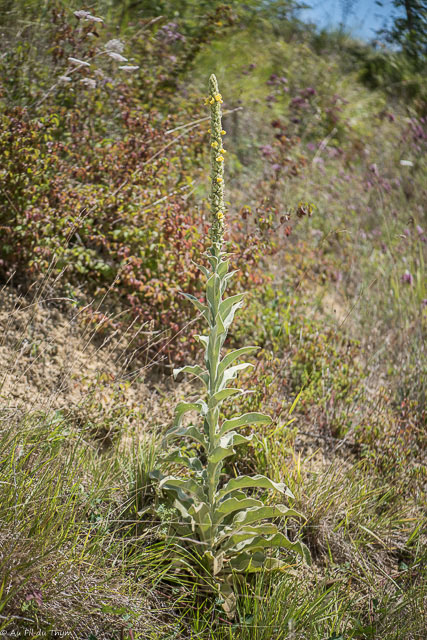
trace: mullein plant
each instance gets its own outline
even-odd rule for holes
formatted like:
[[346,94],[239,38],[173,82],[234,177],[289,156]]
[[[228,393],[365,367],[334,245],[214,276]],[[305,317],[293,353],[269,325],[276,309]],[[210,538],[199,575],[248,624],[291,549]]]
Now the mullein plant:
[[[299,554],[309,561],[309,553],[302,541],[291,542],[283,531],[284,519],[291,517],[300,518],[302,514],[282,504],[267,507],[261,499],[262,490],[271,490],[292,497],[292,493],[283,483],[275,482],[263,475],[224,478],[224,460],[236,454],[236,447],[251,442],[254,435],[243,435],[239,430],[249,425],[269,425],[272,419],[264,414],[253,412],[221,420],[221,405],[226,399],[242,394],[244,390],[229,386],[239,373],[252,366],[248,363],[235,364],[241,357],[254,351],[258,347],[247,346],[222,355],[222,349],[236,312],[243,304],[244,293],[223,297],[234,272],[230,270],[230,255],[223,251],[225,223],[224,188],[224,169],[225,155],[221,117],[222,99],[215,76],[211,75],[209,82],[209,95],[205,102],[210,108],[211,189],[210,198],[211,225],[210,230],[211,245],[206,255],[210,267],[198,266],[206,279],[206,304],[186,293],[182,294],[193,303],[208,325],[206,335],[197,336],[204,349],[204,366],[190,365],[174,370],[175,377],[182,373],[196,376],[203,384],[203,397],[194,402],[182,402],[177,405],[174,423],[166,435],[166,444],[173,440],[178,441],[178,447],[169,453],[166,460],[188,468],[185,476],[160,476],[159,488],[170,498],[178,516],[177,522],[169,527],[169,533],[187,542],[200,567],[204,568],[208,583],[220,592],[226,612],[232,615],[236,600],[233,591],[233,575],[290,566],[278,557],[277,550],[284,549]],[[199,419],[189,424],[183,424],[184,415],[191,412],[197,412]]]

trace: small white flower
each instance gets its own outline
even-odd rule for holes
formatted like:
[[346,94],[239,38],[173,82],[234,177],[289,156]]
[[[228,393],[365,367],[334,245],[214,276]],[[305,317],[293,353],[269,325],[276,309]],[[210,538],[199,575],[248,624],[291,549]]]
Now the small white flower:
[[105,49],[108,51],[114,51],[120,53],[122,53],[124,49],[124,44],[118,39],[113,39],[108,41],[105,45]]
[[75,17],[79,19],[86,18],[91,15],[90,14],[88,11],[80,10],[79,10],[74,12]]
[[102,23],[104,22],[102,18],[94,16],[93,16],[89,14],[86,19],[90,21],[98,23]]
[[129,60],[120,54],[112,51],[109,51],[108,54],[112,59],[122,62],[126,62]]
[[77,64],[83,66],[90,67],[90,65],[89,63],[78,59],[73,57],[69,57],[68,60],[74,64]]
[[135,65],[125,65],[123,66],[119,66],[119,69],[130,72],[139,69],[139,66]]
[[92,88],[96,88],[96,81],[93,79],[89,78],[85,78],[80,80],[80,83],[83,84],[88,87]]
[[82,19],[94,22],[103,23],[103,19],[99,17],[93,16],[90,12],[83,10],[79,10],[74,12],[75,17],[80,20],[81,19]]
[[400,165],[405,166],[413,166],[413,162],[409,160],[401,160],[400,163]]
[[68,76],[63,75],[59,77],[59,81],[64,83],[68,83],[72,81],[72,78]]

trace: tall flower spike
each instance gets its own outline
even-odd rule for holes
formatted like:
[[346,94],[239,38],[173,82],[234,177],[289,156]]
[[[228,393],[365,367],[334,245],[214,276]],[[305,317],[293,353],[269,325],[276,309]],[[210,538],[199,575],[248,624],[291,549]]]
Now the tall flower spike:
[[222,98],[218,88],[217,78],[212,74],[209,80],[209,93],[208,102],[210,107],[211,117],[210,137],[211,157],[211,186],[210,203],[212,219],[210,234],[214,251],[216,246],[217,252],[221,250],[225,225],[224,224],[224,159],[221,153],[223,153],[221,114],[221,108]]

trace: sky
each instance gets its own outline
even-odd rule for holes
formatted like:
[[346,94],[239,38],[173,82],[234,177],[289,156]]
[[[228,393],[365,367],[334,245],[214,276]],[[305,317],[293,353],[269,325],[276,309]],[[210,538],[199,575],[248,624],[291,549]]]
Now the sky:
[[393,0],[382,0],[382,6],[378,6],[375,0],[304,0],[305,4],[310,5],[311,8],[300,12],[300,18],[305,21],[313,22],[320,27],[339,27],[343,20],[343,4],[351,7],[350,13],[346,16],[345,27],[352,35],[369,41],[375,38],[375,34],[396,11],[393,5]]

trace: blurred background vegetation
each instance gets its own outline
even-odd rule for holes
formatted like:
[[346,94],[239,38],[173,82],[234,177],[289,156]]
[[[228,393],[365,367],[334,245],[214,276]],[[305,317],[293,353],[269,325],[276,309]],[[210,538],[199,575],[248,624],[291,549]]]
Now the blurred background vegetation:
[[[84,3],[67,0],[0,0],[0,277],[2,289],[0,354],[2,365],[0,471],[0,629],[24,633],[22,629],[69,630],[79,638],[296,638],[421,638],[425,631],[425,526],[426,370],[425,337],[427,310],[426,270],[426,3],[422,0],[394,0],[395,14],[373,43],[355,39],[344,28],[318,29],[301,21],[301,3],[290,0],[174,0],[96,0]],[[244,408],[269,410],[276,422],[228,471],[263,473],[289,484],[296,497],[295,506],[309,517],[301,533],[316,560],[313,570],[295,565],[286,575],[260,578],[243,586],[237,621],[228,624],[216,602],[202,603],[190,585],[165,562],[162,522],[144,520],[144,506],[155,499],[147,477],[159,454],[157,443],[183,386],[170,382],[171,365],[199,356],[193,340],[199,325],[179,290],[201,296],[202,286],[196,265],[206,247],[208,175],[208,115],[203,105],[208,75],[216,73],[224,100],[227,153],[226,179],[228,239],[238,273],[234,287],[251,291],[228,347],[249,341],[262,347],[247,385],[257,391],[245,399]],[[69,373],[78,350],[85,364]]]

